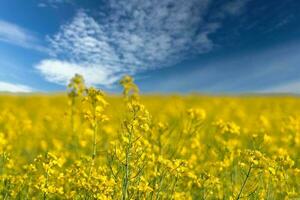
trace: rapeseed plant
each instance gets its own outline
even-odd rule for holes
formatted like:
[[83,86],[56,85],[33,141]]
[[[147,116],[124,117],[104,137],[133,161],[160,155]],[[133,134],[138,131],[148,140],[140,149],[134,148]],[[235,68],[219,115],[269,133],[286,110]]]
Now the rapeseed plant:
[[221,199],[228,200],[249,199],[253,200],[294,199],[300,198],[300,119],[299,112],[296,108],[300,106],[300,100],[296,97],[210,97],[190,95],[184,96],[150,96],[140,95],[139,90],[132,77],[126,75],[120,82],[123,88],[123,97],[106,95],[99,89],[85,86],[83,77],[75,74],[67,88],[67,95],[29,96],[0,96],[0,199],[124,199],[203,199],[207,200]]

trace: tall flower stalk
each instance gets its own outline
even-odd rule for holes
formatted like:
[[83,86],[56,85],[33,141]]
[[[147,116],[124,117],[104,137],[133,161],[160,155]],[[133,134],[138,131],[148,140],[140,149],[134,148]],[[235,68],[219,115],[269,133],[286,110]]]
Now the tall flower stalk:
[[104,93],[101,91],[93,87],[89,87],[91,88],[86,89],[86,95],[84,99],[84,101],[87,105],[86,109],[84,112],[84,117],[89,123],[93,131],[92,153],[92,155],[91,153],[92,161],[91,168],[89,173],[91,173],[92,166],[94,165],[95,159],[97,155],[97,137],[99,126],[102,123],[108,120],[108,116],[104,114],[105,108],[106,108],[108,104],[104,98]]
[[70,118],[72,137],[72,142],[76,152],[78,149],[78,139],[75,128],[75,121],[76,105],[78,101],[78,99],[82,98],[83,93],[85,89],[85,85],[84,80],[82,76],[78,74],[75,74],[75,75],[70,81],[67,88],[70,107]]
[[[130,76],[126,76],[119,82],[123,87],[123,93],[125,100],[126,105],[128,110],[127,111],[129,114],[123,122],[123,129],[124,129],[122,137],[123,139],[125,154],[125,164],[123,172],[122,191],[122,200],[128,199],[129,189],[131,185],[131,181],[132,176],[135,178],[139,178],[143,171],[143,167],[138,165],[136,167],[136,171],[131,168],[132,163],[143,163],[142,159],[135,157],[142,157],[143,154],[144,153],[137,149],[144,149],[139,146],[140,142],[144,139],[142,134],[150,130],[150,116],[148,112],[145,108],[140,102],[138,92],[139,92],[138,87],[134,84],[133,80]],[[137,172],[133,176],[133,171]]]

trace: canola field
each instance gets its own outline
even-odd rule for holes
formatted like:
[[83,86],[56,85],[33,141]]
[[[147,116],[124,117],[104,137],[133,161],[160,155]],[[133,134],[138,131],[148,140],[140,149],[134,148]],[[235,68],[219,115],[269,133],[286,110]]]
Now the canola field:
[[227,96],[171,95],[139,95],[138,88],[131,77],[127,76],[120,81],[124,93],[119,95],[106,95],[98,89],[85,87],[83,78],[77,74],[70,82],[66,94],[48,95],[0,95],[0,195],[1,199],[151,199],[174,199],[183,200],[196,199],[211,200],[266,199],[270,200],[293,199],[300,199],[300,99],[296,97],[277,97],[249,96],[231,97]]

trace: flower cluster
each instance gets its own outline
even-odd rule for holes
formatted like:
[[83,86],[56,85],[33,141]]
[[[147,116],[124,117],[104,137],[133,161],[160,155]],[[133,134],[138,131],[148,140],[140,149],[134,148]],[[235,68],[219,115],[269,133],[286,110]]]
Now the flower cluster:
[[251,199],[300,199],[300,119],[299,112],[296,108],[300,106],[300,99],[293,97],[264,97],[242,98],[189,95],[179,96],[140,95],[139,90],[132,77],[126,75],[120,82],[123,88],[123,95],[105,95],[103,91],[93,87],[85,87],[83,76],[75,75],[70,81],[67,90],[67,95],[39,96],[10,96],[0,95],[0,199],[97,199],[101,200],[112,199],[203,199],[210,200],[221,199],[228,200]]

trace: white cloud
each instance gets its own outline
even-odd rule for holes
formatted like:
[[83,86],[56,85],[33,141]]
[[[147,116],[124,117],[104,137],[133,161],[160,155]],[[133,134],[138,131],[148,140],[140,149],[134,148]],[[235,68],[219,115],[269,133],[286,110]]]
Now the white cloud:
[[83,75],[84,77],[88,77],[86,80],[86,84],[89,85],[94,85],[104,83],[111,84],[121,77],[115,76],[117,75],[112,76],[112,73],[107,69],[105,67],[93,66],[86,67],[78,65],[77,64],[63,61],[51,59],[47,60],[44,60],[35,66],[45,77],[47,80],[53,82],[65,85],[76,73],[79,74]]
[[45,52],[48,51],[44,47],[40,45],[38,40],[31,31],[29,31],[15,24],[6,21],[0,20],[0,42],[4,42],[15,45],[30,49],[33,49],[39,51]]
[[25,85],[11,83],[5,82],[0,81],[0,91],[3,92],[23,92],[27,93],[28,92],[32,92],[33,90],[32,88]]
[[[210,37],[221,25],[221,22],[209,22],[205,21],[205,16],[212,0],[163,0],[142,1],[136,0],[123,1],[115,0],[110,0],[103,5],[104,11],[98,13],[98,17],[94,17],[90,16],[88,11],[80,10],[71,21],[61,26],[59,32],[48,38],[52,51],[52,58],[44,61],[37,65],[37,69],[50,81],[62,84],[68,81],[70,74],[74,75],[75,71],[92,72],[92,73],[86,73],[85,79],[89,82],[94,84],[111,85],[121,74],[136,74],[136,73],[157,68],[167,67],[180,62],[192,55],[205,53],[209,51],[214,47],[214,43]],[[100,76],[95,78],[95,74]]]

